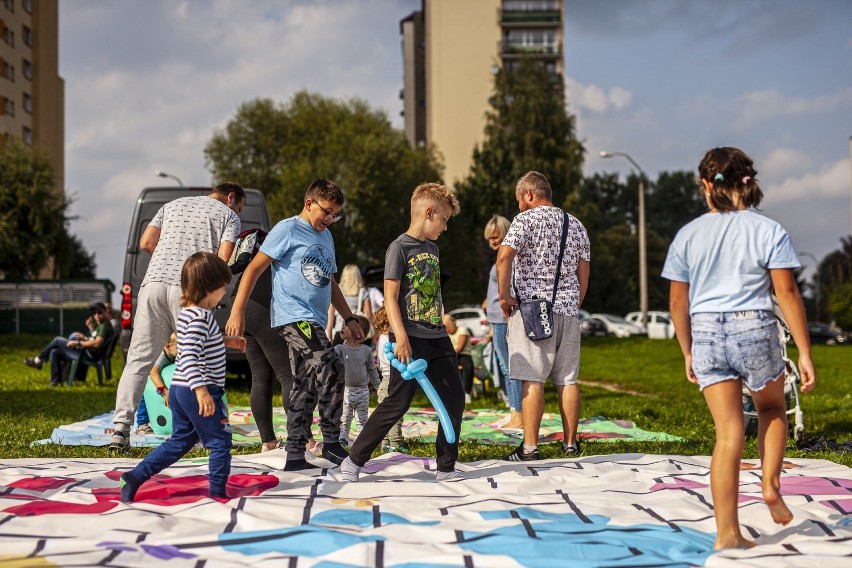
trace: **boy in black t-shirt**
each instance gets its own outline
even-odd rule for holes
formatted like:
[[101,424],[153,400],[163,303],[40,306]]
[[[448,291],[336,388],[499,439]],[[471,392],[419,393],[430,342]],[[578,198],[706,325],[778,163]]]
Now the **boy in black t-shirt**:
[[[433,242],[447,227],[448,220],[459,213],[459,204],[453,190],[436,183],[423,183],[414,190],[411,203],[411,222],[408,230],[394,241],[387,249],[384,284],[385,308],[391,329],[390,341],[396,343],[395,357],[407,365],[412,359],[424,359],[428,364],[426,374],[445,406],[457,435],[453,444],[447,442],[443,429],[439,427],[436,443],[438,481],[463,477],[454,470],[458,455],[458,437],[464,406],[464,393],[460,379],[455,351],[442,320],[442,303],[440,281],[439,250]],[[418,386],[415,380],[404,380],[397,369],[392,367],[388,395],[370,416],[367,423],[350,450],[350,455],[341,465],[342,480],[357,481],[361,469],[392,427],[408,410]]]

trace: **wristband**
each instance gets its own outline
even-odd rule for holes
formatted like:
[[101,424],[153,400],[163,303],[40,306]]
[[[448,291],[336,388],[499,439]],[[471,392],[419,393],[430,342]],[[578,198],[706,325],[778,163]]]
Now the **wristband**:
[[157,394],[163,397],[164,397],[167,390],[167,387],[165,386],[161,386],[163,387],[157,387],[156,390]]
[[354,315],[350,315],[350,316],[344,319],[344,324],[348,324],[352,321],[358,322],[358,318]]

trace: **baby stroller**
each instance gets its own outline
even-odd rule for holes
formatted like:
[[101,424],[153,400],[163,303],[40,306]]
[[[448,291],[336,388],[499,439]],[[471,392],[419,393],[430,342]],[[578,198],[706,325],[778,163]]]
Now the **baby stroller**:
[[[801,382],[797,366],[787,357],[787,344],[791,338],[791,334],[776,299],[773,294],[773,310],[777,320],[783,358],[785,363],[784,376],[784,392],[787,410],[789,435],[794,441],[798,442],[803,439],[804,427],[797,386]],[[745,432],[746,436],[753,436],[757,434],[758,428],[758,416],[749,390],[743,385],[742,394]]]

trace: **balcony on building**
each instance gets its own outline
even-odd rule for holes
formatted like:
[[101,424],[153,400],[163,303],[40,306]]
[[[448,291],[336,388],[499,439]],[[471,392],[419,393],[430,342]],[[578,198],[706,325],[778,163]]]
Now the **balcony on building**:
[[502,8],[498,8],[498,19],[504,28],[517,26],[522,27],[557,27],[561,25],[562,13],[560,0],[504,0]]

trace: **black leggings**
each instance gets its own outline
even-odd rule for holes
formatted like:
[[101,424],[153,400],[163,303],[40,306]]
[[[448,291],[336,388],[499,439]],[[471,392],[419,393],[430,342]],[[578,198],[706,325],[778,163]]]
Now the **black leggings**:
[[458,365],[462,368],[460,369],[462,384],[463,382],[465,393],[470,394],[472,391],[474,375],[474,366],[472,357],[470,355],[460,354],[458,356]]
[[270,442],[276,439],[272,418],[273,412],[273,400],[276,387],[280,385],[283,405],[286,411],[290,406],[289,399],[294,379],[290,364],[289,351],[287,344],[276,330],[272,329],[269,311],[250,298],[245,307],[245,321],[246,355],[251,371],[250,405],[262,442]]
[[[426,375],[445,406],[456,435],[456,441],[452,444],[447,443],[443,429],[439,427],[436,442],[437,470],[445,472],[453,471],[458,457],[458,445],[460,429],[464,407],[464,394],[459,375],[456,354],[449,337],[426,339],[409,336],[412,354],[411,359],[424,359],[428,364]],[[393,426],[409,410],[411,402],[419,387],[415,379],[405,380],[397,369],[392,367],[389,382],[389,390],[388,395],[371,414],[365,426],[350,449],[350,459],[356,466],[363,466]],[[390,342],[395,341],[391,335]]]

